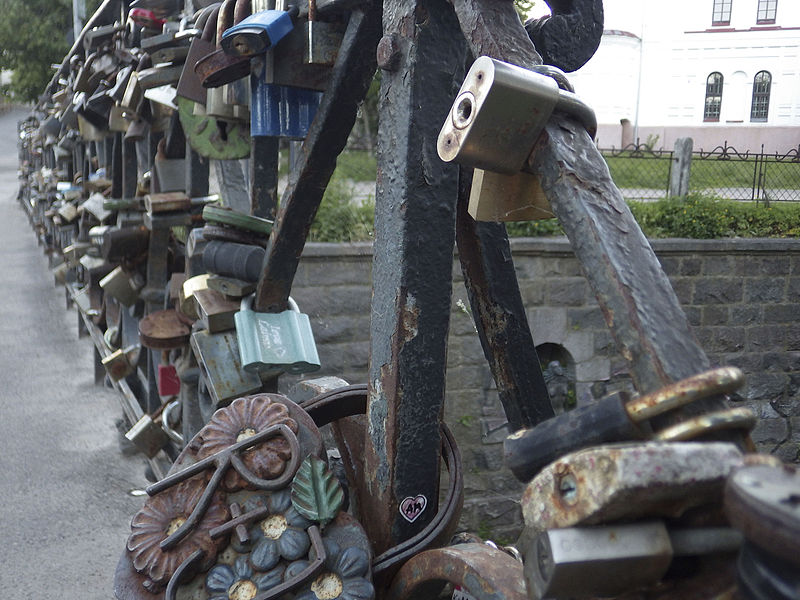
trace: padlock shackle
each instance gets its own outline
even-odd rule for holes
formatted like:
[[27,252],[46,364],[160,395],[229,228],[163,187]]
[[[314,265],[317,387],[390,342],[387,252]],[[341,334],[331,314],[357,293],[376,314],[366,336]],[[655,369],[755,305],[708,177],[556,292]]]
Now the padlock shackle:
[[218,50],[222,49],[221,43],[222,37],[224,32],[233,25],[234,19],[234,12],[237,4],[237,0],[224,0],[221,6],[217,21],[216,36],[215,42]]
[[[242,298],[240,306],[240,310],[245,311],[253,311],[252,307],[255,295],[256,294],[251,294]],[[295,312],[300,313],[299,307],[295,300],[290,296],[287,302],[289,309]]]
[[210,12],[204,25],[201,37],[202,40],[212,44],[215,42],[215,35],[217,28],[217,23],[221,7],[221,3]]
[[218,10],[222,2],[216,2],[200,10],[196,13],[196,17],[194,21],[194,28],[200,31],[201,37],[208,21],[214,12]]
[[236,2],[234,10],[233,25],[237,25],[244,19],[252,14],[252,5],[251,0],[236,0]]

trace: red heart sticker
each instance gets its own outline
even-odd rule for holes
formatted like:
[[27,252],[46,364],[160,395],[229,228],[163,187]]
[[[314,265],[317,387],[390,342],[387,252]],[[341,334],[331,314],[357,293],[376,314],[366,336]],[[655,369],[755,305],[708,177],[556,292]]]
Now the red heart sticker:
[[415,497],[406,497],[400,504],[399,509],[402,516],[411,523],[415,521],[425,509],[427,505],[427,498],[421,494]]

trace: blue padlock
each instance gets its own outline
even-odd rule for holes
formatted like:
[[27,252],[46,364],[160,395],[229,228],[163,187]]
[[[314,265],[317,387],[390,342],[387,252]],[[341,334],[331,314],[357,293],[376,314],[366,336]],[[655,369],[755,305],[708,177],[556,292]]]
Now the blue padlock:
[[247,17],[237,24],[227,29],[222,35],[220,44],[224,52],[235,56],[252,56],[263,53],[275,45],[293,29],[294,25],[293,21],[298,15],[298,7],[291,7],[289,11],[275,10],[267,10],[256,13]]
[[241,361],[244,370],[251,372],[272,372],[279,370],[294,374],[310,373],[319,369],[320,363],[308,316],[299,312],[294,300],[289,300],[291,309],[278,313],[260,313],[252,310],[252,295],[242,299],[240,311],[235,314],[234,318]]
[[291,139],[305,139],[320,103],[323,92],[295,87],[265,83],[263,72],[259,75],[253,75],[251,81],[251,136],[285,137]]

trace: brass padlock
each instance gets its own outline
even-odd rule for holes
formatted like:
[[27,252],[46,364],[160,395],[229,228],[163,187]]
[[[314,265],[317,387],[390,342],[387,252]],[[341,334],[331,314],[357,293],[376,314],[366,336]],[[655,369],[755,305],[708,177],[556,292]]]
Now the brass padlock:
[[142,286],[135,282],[133,277],[126,273],[121,266],[118,266],[99,282],[101,288],[125,306],[131,306],[135,304],[139,296],[139,291]]
[[336,59],[344,34],[343,24],[318,21],[316,17],[316,0],[308,0],[308,19],[303,26],[305,41],[303,60],[308,65],[320,65],[332,67]]
[[108,127],[110,131],[125,133],[128,129],[131,121],[126,117],[127,113],[126,109],[119,105],[114,105],[111,109],[109,116]]
[[134,72],[128,80],[123,96],[119,103],[127,117],[131,119],[135,118],[140,114],[142,102],[144,98],[144,91],[141,86],[138,79],[138,73]]
[[123,349],[118,349],[101,360],[102,365],[104,366],[110,379],[115,382],[119,381],[132,374],[135,370],[135,366],[138,360],[139,346],[130,346]]
[[240,303],[226,298],[225,295],[212,289],[202,289],[194,292],[194,298],[196,305],[196,311],[203,326],[209,333],[216,333],[229,330],[234,329],[234,315],[239,309]]
[[144,414],[124,436],[130,441],[142,452],[149,458],[153,457],[168,443],[169,439],[162,427],[153,420],[150,415]]

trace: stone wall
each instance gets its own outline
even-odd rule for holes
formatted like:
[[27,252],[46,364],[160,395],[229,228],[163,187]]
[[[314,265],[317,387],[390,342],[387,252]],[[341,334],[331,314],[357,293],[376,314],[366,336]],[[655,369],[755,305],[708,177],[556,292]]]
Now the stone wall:
[[[761,419],[752,436],[761,451],[775,453],[785,460],[798,461],[800,452],[800,240],[657,240],[652,243],[697,335],[713,364],[739,366],[748,376],[739,402],[753,409]],[[457,258],[453,264],[454,287],[448,356],[446,419],[458,440],[465,469],[465,498],[462,526],[501,541],[513,540],[521,524],[518,501],[522,488],[502,465],[502,441],[506,433],[502,410],[470,316]],[[565,238],[512,240],[514,260],[533,335],[543,361],[559,357],[575,382],[569,399],[580,404],[630,385],[623,360],[617,353],[600,311]],[[366,381],[369,344],[369,316],[371,293],[371,244],[309,244],[305,249],[292,294],[311,319],[323,367],[322,374],[337,375],[354,384]]]

